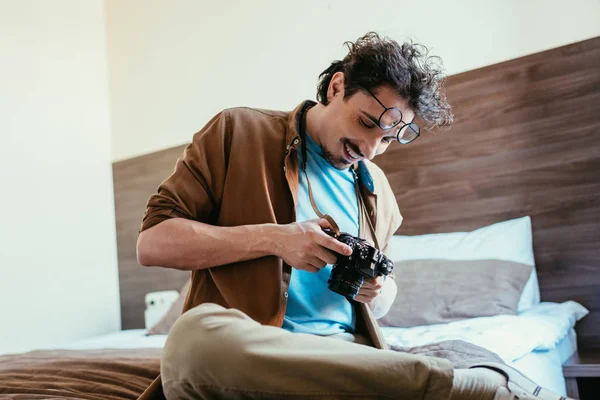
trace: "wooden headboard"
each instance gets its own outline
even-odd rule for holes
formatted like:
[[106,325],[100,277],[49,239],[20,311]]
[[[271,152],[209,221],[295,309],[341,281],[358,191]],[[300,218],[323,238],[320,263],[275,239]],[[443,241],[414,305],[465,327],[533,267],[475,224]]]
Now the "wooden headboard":
[[166,290],[180,290],[190,276],[189,272],[174,270],[165,268],[143,267],[138,264],[136,254],[136,244],[142,218],[148,198],[156,191],[160,183],[173,172],[176,160],[183,154],[184,145],[173,148],[114,163],[113,172],[118,256],[119,270],[121,315],[122,329],[144,328],[144,297],[147,292]]
[[543,301],[561,302],[572,299],[586,306],[592,312],[577,325],[579,343],[583,346],[600,346],[600,37],[449,77],[447,95],[455,113],[455,122],[449,131],[424,132],[418,140],[407,146],[394,146],[374,161],[386,172],[404,217],[403,223],[397,234],[408,235],[442,232],[467,231],[489,224],[526,215],[532,217],[534,252]]
[[[404,216],[404,222],[398,233],[410,235],[439,232],[466,231],[507,219],[528,215],[532,217],[535,256],[543,301],[559,302],[572,299],[586,306],[592,312],[577,327],[580,346],[600,346],[600,46],[600,37],[453,76],[447,82],[448,98],[455,112],[455,123],[449,131],[423,133],[421,138],[409,146],[394,146],[374,160],[387,174]],[[148,198],[171,172],[185,146],[178,147],[115,163],[113,167],[117,229],[122,320],[123,329],[143,327],[144,294],[150,291],[181,288],[189,273],[167,269],[139,267],[135,257],[135,244],[142,214]]]

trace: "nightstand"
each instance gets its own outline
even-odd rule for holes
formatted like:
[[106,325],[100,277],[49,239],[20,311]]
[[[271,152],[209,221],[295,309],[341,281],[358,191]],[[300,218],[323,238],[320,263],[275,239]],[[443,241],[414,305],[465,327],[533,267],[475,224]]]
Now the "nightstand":
[[563,366],[563,372],[566,382],[567,395],[572,398],[583,400],[600,399],[600,349],[579,349]]

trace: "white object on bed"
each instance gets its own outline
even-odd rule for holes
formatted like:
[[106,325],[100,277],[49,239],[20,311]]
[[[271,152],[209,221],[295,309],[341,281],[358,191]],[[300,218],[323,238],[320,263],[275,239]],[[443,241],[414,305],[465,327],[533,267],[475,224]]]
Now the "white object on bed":
[[485,348],[497,354],[506,362],[513,362],[533,351],[551,350],[562,340],[575,325],[575,323],[590,312],[584,307],[573,301],[569,301],[562,303],[541,303],[518,315],[502,315],[474,318],[442,324],[407,328],[385,327],[381,328],[387,343],[405,347],[420,346],[447,340],[463,340]]
[[540,302],[540,293],[533,253],[531,221],[529,216],[505,221],[480,228],[470,232],[456,232],[431,234],[412,236],[394,235],[390,240],[387,257],[394,261],[429,259],[468,260],[489,259],[496,259],[517,262],[532,266],[532,272],[522,292],[518,305],[518,312],[524,311]]
[[148,329],[155,325],[169,310],[174,302],[179,298],[180,294],[177,290],[168,290],[164,291],[149,292],[145,296],[145,310],[144,314],[145,320],[145,328]]
[[566,397],[566,385],[562,370],[562,366],[577,350],[577,343],[575,330],[571,329],[567,335],[552,350],[536,351],[529,353],[515,362],[507,363],[517,369],[527,376],[539,385],[554,391]]

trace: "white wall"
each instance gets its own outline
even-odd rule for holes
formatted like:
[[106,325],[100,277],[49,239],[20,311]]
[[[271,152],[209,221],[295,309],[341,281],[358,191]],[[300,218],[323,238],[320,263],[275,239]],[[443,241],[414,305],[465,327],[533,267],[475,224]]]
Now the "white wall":
[[240,105],[289,110],[305,98],[315,98],[317,76],[331,61],[345,56],[344,41],[354,40],[371,29],[398,40],[410,37],[432,48],[432,53],[444,58],[448,74],[453,74],[590,38],[600,35],[600,0],[572,0],[566,3],[561,0],[430,0],[412,1],[306,0],[300,1],[260,0],[253,1],[233,0],[213,1],[187,0],[168,1],[162,0],[107,0],[107,20],[113,138],[112,154],[114,161],[188,142],[193,134],[215,113],[223,108]]
[[34,348],[50,346],[120,329],[120,318],[111,163],[108,82],[105,43],[104,2],[100,0],[0,1],[0,185],[0,342],[0,353],[20,352]]

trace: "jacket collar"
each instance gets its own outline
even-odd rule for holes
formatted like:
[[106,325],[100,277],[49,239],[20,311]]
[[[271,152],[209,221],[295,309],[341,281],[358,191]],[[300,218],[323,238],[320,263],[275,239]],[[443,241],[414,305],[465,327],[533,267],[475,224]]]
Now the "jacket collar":
[[[301,120],[309,109],[317,104],[315,101],[307,100],[297,106],[289,115],[286,134],[286,142],[288,149],[293,148],[295,149],[302,144],[302,135],[300,134],[301,128]],[[374,193],[374,185],[372,177],[364,161],[360,161],[354,166],[359,182],[372,193]]]

